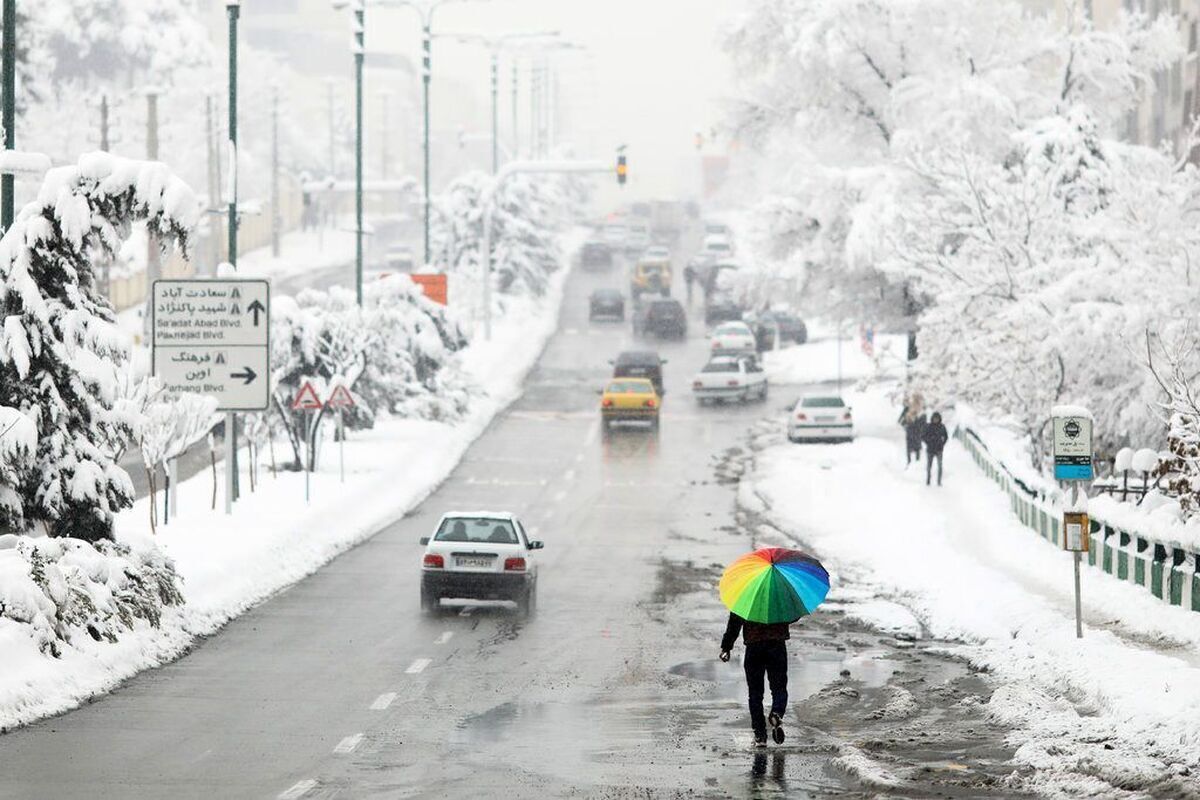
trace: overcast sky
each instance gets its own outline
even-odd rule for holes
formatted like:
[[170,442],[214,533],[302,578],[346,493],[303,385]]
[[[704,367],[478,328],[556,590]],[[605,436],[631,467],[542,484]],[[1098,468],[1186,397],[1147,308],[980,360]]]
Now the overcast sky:
[[[585,46],[588,52],[555,57],[559,68],[564,121],[574,130],[563,132],[580,143],[580,156],[612,157],[616,144],[627,143],[632,177],[629,195],[649,196],[677,193],[692,180],[698,158],[693,133],[711,127],[720,117],[720,99],[728,93],[728,63],[717,42],[722,23],[738,9],[734,0],[484,0],[441,7],[435,17],[435,31],[479,31],[491,33],[538,30],[561,30],[562,37]],[[460,124],[482,130],[487,127],[487,56],[481,49],[442,38],[435,43],[435,93],[441,77],[471,89],[472,101],[435,94],[435,125]],[[419,60],[419,41],[415,16],[411,11],[373,9],[369,35],[377,47],[387,43]],[[509,126],[509,65],[502,67],[501,129],[506,137]],[[526,125],[527,101],[521,100],[521,125]],[[461,119],[463,111],[475,121]]]

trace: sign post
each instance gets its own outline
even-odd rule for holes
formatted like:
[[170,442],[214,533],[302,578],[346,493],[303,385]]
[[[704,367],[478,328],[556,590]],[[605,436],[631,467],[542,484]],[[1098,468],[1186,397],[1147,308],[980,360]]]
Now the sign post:
[[[318,411],[324,407],[311,381],[304,381],[291,404],[292,411]],[[303,466],[305,477],[305,495],[306,505],[310,500],[310,463],[313,456],[313,430],[312,417],[306,413],[304,434],[305,442],[305,449]]]
[[338,430],[340,479],[343,484],[345,477],[344,464],[344,444],[345,440],[344,409],[355,406],[355,400],[343,383],[336,384],[330,397],[325,403],[326,407],[337,409],[338,415]]
[[1053,451],[1055,479],[1070,484],[1070,496],[1064,513],[1062,531],[1062,547],[1073,553],[1076,629],[1077,638],[1082,638],[1081,579],[1081,555],[1090,548],[1090,523],[1087,511],[1086,495],[1080,491],[1080,483],[1093,480],[1093,417],[1086,408],[1072,406],[1056,406],[1052,411]]
[[166,390],[214,396],[218,402],[218,410],[225,411],[226,513],[231,513],[235,492],[235,455],[233,447],[237,411],[263,411],[269,406],[270,368],[269,362],[270,290],[268,281],[256,279],[157,280],[153,283],[151,308],[152,374],[160,378]]

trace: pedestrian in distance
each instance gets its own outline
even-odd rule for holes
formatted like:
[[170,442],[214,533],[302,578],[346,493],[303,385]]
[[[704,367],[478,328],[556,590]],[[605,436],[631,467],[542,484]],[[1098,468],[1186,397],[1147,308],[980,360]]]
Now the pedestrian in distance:
[[683,273],[685,281],[686,293],[686,300],[689,307],[692,303],[693,297],[693,288],[696,278],[696,273],[694,268],[689,264],[684,267]]
[[899,421],[905,432],[906,450],[906,467],[915,460],[919,463],[925,427],[928,423],[917,399],[913,399],[907,403],[901,413]]
[[939,412],[934,412],[930,420],[925,426],[922,438],[925,444],[926,452],[927,486],[931,484],[933,460],[937,459],[937,480],[938,486],[942,486],[943,460],[943,451],[948,439],[948,433]]
[[[746,620],[731,612],[721,644],[720,660],[727,663],[740,632],[745,645],[744,668],[748,689],[748,700],[755,747],[766,747],[768,723],[772,730],[772,737],[776,744],[784,743],[783,717],[787,703],[787,654],[786,641],[790,636],[788,623],[762,624]],[[771,705],[769,714],[764,716],[764,678],[771,691]]]

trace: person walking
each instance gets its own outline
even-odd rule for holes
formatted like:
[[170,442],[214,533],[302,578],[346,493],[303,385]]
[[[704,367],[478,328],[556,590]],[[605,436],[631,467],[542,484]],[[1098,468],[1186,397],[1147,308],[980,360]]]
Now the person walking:
[[914,400],[905,405],[900,416],[899,421],[905,432],[906,448],[906,467],[915,460],[919,463],[924,431],[927,424],[924,412],[920,410],[919,403]]
[[927,485],[931,484],[933,460],[937,459],[937,480],[938,486],[942,486],[943,460],[943,451],[948,438],[948,433],[939,412],[934,412],[929,422],[925,425],[922,437],[926,450]]
[[686,291],[686,301],[688,306],[691,306],[693,299],[693,288],[696,278],[696,270],[689,264],[684,267],[683,273],[685,281]]
[[[721,643],[720,661],[729,662],[732,649],[740,633],[745,644],[744,668],[748,689],[748,700],[755,747],[766,747],[768,726],[772,727],[772,737],[776,744],[784,743],[783,717],[787,703],[787,655],[786,641],[790,636],[788,623],[763,624],[745,620],[731,611]],[[764,717],[764,677],[771,691],[771,705],[769,714]]]

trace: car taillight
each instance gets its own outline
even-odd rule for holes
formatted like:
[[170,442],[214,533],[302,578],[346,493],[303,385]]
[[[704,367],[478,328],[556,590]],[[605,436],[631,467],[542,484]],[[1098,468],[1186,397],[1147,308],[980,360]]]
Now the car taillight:
[[712,349],[719,349],[720,347],[720,342],[714,340],[712,343]]
[[424,556],[423,565],[427,568],[444,568],[444,559],[442,555],[434,554],[427,554]]
[[504,565],[505,571],[526,571],[526,560],[522,557],[512,557],[506,559]]
[[608,408],[613,406],[613,400],[610,398],[604,398],[602,401],[602,407]]
[[850,421],[852,418],[851,412],[847,411],[844,415],[843,419],[846,421]]
[[696,380],[695,382],[694,380],[693,385],[692,385],[694,389],[698,389],[703,387],[703,385],[702,381]]
[[739,382],[736,380],[729,380],[728,382],[727,380],[727,385],[731,387],[735,387],[739,385]]
[[643,402],[644,407],[653,408],[657,407],[657,402],[655,398],[650,398]]
[[796,417],[797,420],[803,421],[807,420],[807,416],[803,413],[798,413]]

